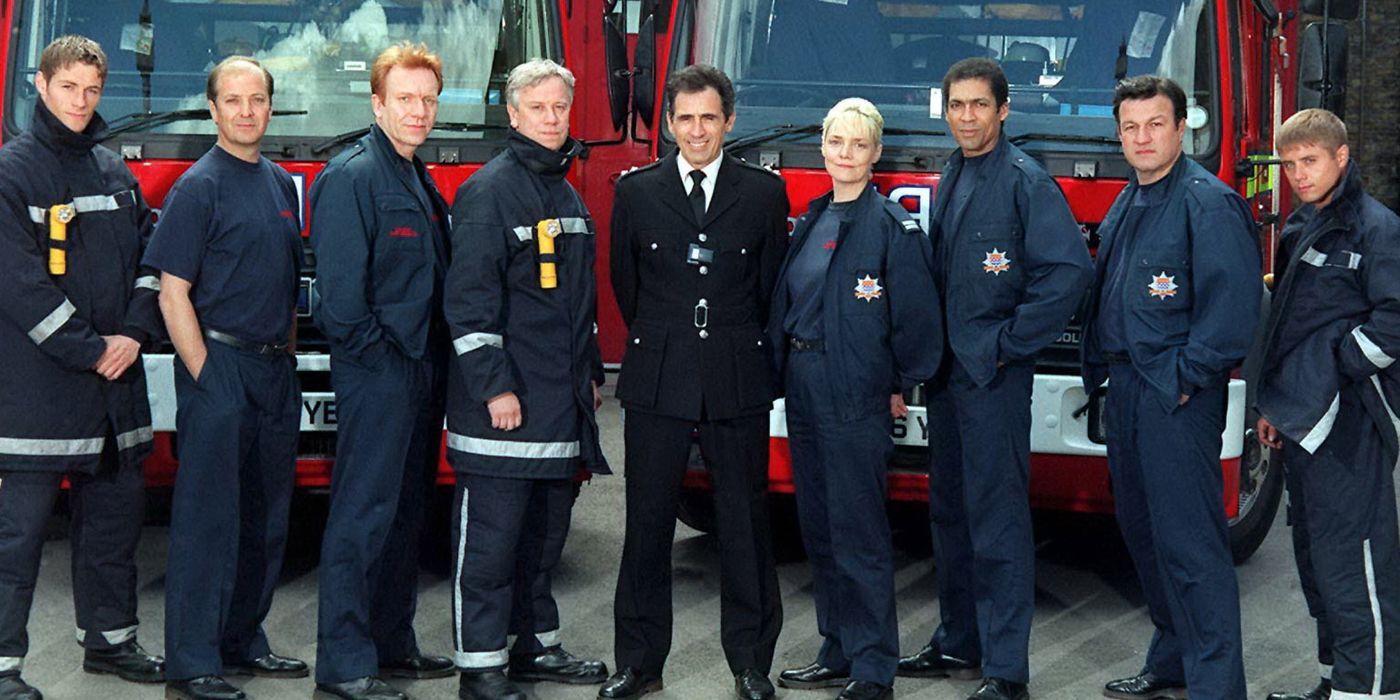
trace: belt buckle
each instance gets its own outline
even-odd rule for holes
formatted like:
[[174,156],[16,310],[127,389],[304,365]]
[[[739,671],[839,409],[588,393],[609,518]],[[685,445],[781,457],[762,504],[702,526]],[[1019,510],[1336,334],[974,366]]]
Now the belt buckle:
[[695,327],[702,329],[707,327],[708,321],[708,305],[707,300],[701,299],[694,308],[694,315],[693,322]]

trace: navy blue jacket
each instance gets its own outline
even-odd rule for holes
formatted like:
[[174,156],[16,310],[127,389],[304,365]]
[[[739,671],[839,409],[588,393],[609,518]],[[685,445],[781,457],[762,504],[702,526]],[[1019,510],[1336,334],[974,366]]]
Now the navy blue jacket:
[[[486,476],[553,479],[573,477],[580,466],[596,473],[610,473],[599,445],[591,383],[602,384],[603,376],[596,334],[595,226],[581,198],[564,177],[583,147],[571,139],[562,151],[549,150],[511,130],[504,150],[462,185],[453,204],[453,257],[445,294],[445,310],[456,356],[451,366],[448,393],[448,459],[457,470]],[[522,408],[523,423],[511,432],[493,429],[486,401],[505,392],[515,392]],[[538,228],[541,221],[558,228],[554,239],[557,288],[542,288]]]
[[[398,154],[377,124],[365,136],[331,160],[315,181],[309,195],[312,207],[310,241],[314,252],[319,300],[312,317],[337,352],[347,353],[353,360],[370,367],[379,367],[392,346],[410,358],[425,359],[432,351],[429,339],[435,316],[440,317],[440,292],[449,259],[447,206],[417,156],[410,163]],[[421,191],[413,181],[416,176],[426,183]]]
[[[890,396],[932,378],[940,363],[944,341],[939,296],[933,280],[931,242],[902,206],[886,199],[872,185],[852,205],[841,222],[822,288],[822,320],[826,374],[836,396],[842,399],[838,408],[844,421],[889,411]],[[830,193],[810,202],[808,210],[797,220],[788,254],[777,276],[767,330],[774,355],[778,391],[781,395],[790,339],[782,328],[791,300],[787,291],[786,270],[807,240],[809,231],[833,199]]]
[[[158,276],[139,264],[153,229],[153,217],[131,172],[116,154],[99,145],[107,124],[97,114],[83,133],[73,133],[39,103],[30,129],[0,150],[0,345],[0,470],[96,471],[109,433],[114,436],[122,463],[135,464],[150,452],[152,431],[145,373],[140,357],[118,380],[109,382],[92,370],[106,348],[101,335],[126,335],[147,347],[162,331],[157,302]],[[66,274],[50,275],[49,207],[74,203],[79,213],[67,225]]]
[[[978,170],[974,202],[937,235],[951,237],[945,246],[947,257],[938,261],[947,311],[948,339],[954,355],[978,386],[985,386],[995,378],[998,365],[1028,361],[1061,335],[1080,303],[1092,269],[1084,239],[1057,184],[1040,165],[1002,137]],[[951,200],[953,186],[939,186],[930,219],[938,227]],[[954,183],[965,159],[960,150],[949,159],[940,182]]]
[[1124,213],[1133,201],[1138,187],[1135,175],[1119,195],[1100,226],[1101,241],[1094,285],[1084,318],[1081,350],[1082,374],[1086,390],[1101,386],[1109,374],[1098,346],[1097,314],[1109,256],[1125,256],[1125,278],[1121,287],[1125,336],[1131,363],[1147,383],[1159,390],[1163,407],[1172,411],[1182,395],[1191,395],[1201,388],[1225,381],[1248,353],[1258,321],[1262,289],[1259,252],[1251,212],[1243,199],[1193,160],[1183,155],[1159,184],[1167,189],[1159,203],[1143,212],[1136,235],[1126,249],[1117,250]]
[[1280,253],[1282,270],[1263,333],[1263,359],[1256,398],[1259,411],[1284,435],[1312,453],[1326,440],[1337,414],[1341,392],[1356,391],[1393,455],[1397,448],[1392,409],[1400,409],[1400,371],[1394,363],[1400,355],[1400,218],[1363,191],[1357,166],[1352,163],[1328,207],[1302,206],[1289,217],[1282,234]]

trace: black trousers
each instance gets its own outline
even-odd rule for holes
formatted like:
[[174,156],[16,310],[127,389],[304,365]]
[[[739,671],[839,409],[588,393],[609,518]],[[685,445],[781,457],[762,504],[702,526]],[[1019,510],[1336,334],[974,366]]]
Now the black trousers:
[[368,368],[332,354],[332,377],[337,399],[338,427],[337,456],[331,482],[330,509],[321,552],[316,679],[323,683],[337,683],[376,674],[381,661],[391,661],[419,653],[413,626],[417,599],[419,534],[423,521],[425,494],[436,473],[443,421],[443,386],[435,362],[409,358],[392,349],[381,368]]
[[767,500],[768,417],[766,413],[725,420],[690,421],[629,410],[625,418],[626,531],[615,601],[615,654],[618,668],[633,666],[651,674],[661,674],[672,644],[672,551],[678,498],[692,443],[692,432],[698,429],[701,451],[711,474],[720,558],[721,644],[732,672],[751,668],[766,675],[770,670],[782,619],[780,593],[771,548]]
[[[74,602],[79,642],[91,649],[109,648],[133,638],[138,630],[135,555],[144,514],[144,482],[140,465],[119,466],[113,441],[109,436],[100,467],[95,474],[69,474],[71,515],[70,534]],[[0,672],[17,670],[28,650],[27,626],[40,567],[44,530],[65,474],[43,471],[0,471]]]
[[261,355],[245,352],[212,341],[207,344],[209,355],[197,383],[178,360],[175,369],[179,465],[173,497],[166,582],[166,628],[167,678],[182,680],[221,673],[223,661],[257,658],[271,652],[261,623],[269,612],[285,549],[299,429],[300,392],[291,355]]

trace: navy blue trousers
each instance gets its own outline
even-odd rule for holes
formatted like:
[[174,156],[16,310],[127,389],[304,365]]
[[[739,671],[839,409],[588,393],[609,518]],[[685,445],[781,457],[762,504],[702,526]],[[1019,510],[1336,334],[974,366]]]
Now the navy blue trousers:
[[208,357],[197,383],[179,360],[175,364],[179,465],[173,497],[166,582],[166,651],[168,680],[183,680],[222,672],[223,661],[257,658],[271,652],[261,624],[269,611],[285,548],[299,428],[300,394],[293,357],[283,353],[257,356],[209,340]]
[[455,559],[453,596],[455,663],[463,672],[505,668],[511,655],[532,655],[560,645],[560,616],[552,591],[552,575],[560,560],[570,523],[576,487],[572,479],[522,479],[458,473],[454,504],[453,551]]
[[444,391],[441,368],[431,360],[412,360],[396,350],[386,353],[382,367],[365,367],[332,350],[332,381],[336,393],[338,426],[336,463],[332,475],[329,515],[324,535],[319,574],[319,606],[316,681],[323,683],[337,683],[377,674],[380,662],[404,658],[419,653],[413,626],[417,600],[419,535],[423,522],[425,493],[435,477],[440,453]]
[[816,661],[827,668],[849,671],[852,679],[892,686],[898,658],[898,632],[894,592],[892,538],[886,513],[887,465],[893,450],[890,415],[888,411],[846,422],[839,415],[840,406],[828,380],[823,354],[816,352],[794,352],[789,356],[786,380],[786,416],[800,528],[812,571],[817,624],[824,641]]
[[984,675],[1021,683],[1029,682],[1029,638],[1034,606],[1034,548],[1028,496],[1030,409],[1035,367],[1027,364],[1002,367],[988,387],[977,387],[960,364],[954,361],[944,390],[933,393],[929,401],[930,448],[929,509],[934,546],[941,619],[931,641],[946,655],[982,664]]
[[1379,426],[1360,403],[1356,388],[1343,389],[1333,431],[1314,454],[1309,454],[1291,441],[1285,441],[1285,460],[1290,477],[1290,505],[1295,537],[1302,531],[1307,546],[1295,552],[1310,611],[1319,623],[1320,645],[1331,645],[1333,698],[1400,697],[1400,645],[1393,640],[1400,637],[1400,534],[1398,530],[1394,473],[1397,456],[1386,447],[1379,430],[1396,430],[1394,425]]
[[[71,572],[79,641],[87,648],[105,649],[135,637],[137,627],[136,554],[144,513],[144,482],[140,465],[119,466],[113,439],[109,436],[100,469],[94,474],[69,473]],[[17,669],[28,650],[27,626],[40,567],[45,528],[65,474],[47,471],[1,471],[0,476],[0,672]]]
[[1108,457],[1118,522],[1138,575],[1155,629],[1143,669],[1169,681],[1183,681],[1192,697],[1220,700],[1244,700],[1246,692],[1242,658],[1238,585],[1232,559],[1223,502],[1223,479],[1220,460],[1227,399],[1225,382],[1202,388],[1186,404],[1167,409],[1160,391],[1145,383],[1129,364],[1111,367],[1106,408]]
[[1303,486],[1301,462],[1298,467],[1290,466],[1288,456],[1302,449],[1285,443],[1285,450],[1274,454],[1285,470],[1287,495],[1286,510],[1301,588],[1309,614],[1315,621],[1317,637],[1317,657],[1320,676],[1330,680],[1334,663],[1333,646],[1334,642],[1323,599],[1317,583],[1315,568],[1312,561],[1312,539],[1306,512],[1308,498]]

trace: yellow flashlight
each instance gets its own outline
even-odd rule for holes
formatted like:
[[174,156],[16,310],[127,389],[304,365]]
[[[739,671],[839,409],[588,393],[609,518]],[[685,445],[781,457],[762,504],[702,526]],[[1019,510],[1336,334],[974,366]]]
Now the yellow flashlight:
[[66,255],[67,225],[76,215],[76,209],[70,204],[60,204],[50,207],[49,214],[49,237],[52,242],[62,242],[55,245],[51,244],[49,251],[49,271],[51,275],[66,275]]
[[557,274],[554,238],[562,232],[562,225],[558,219],[546,219],[537,223],[536,231],[540,258],[540,281],[542,289],[552,289],[557,287]]

